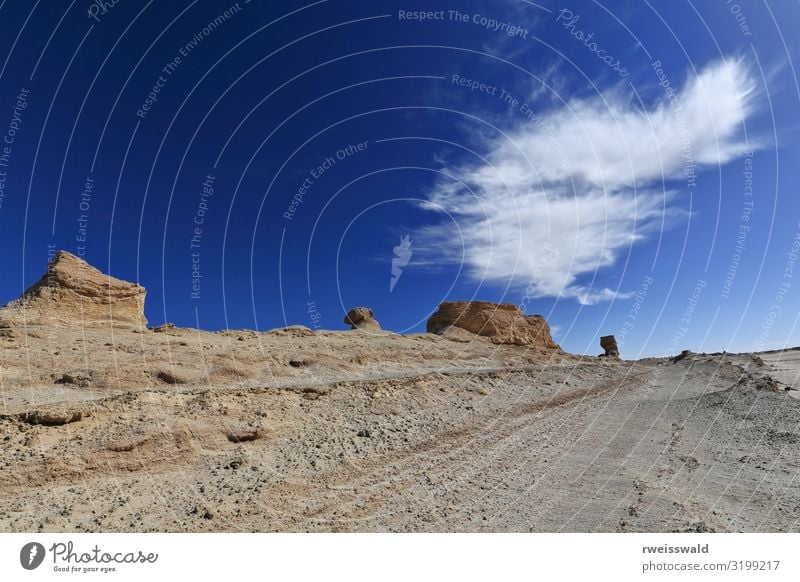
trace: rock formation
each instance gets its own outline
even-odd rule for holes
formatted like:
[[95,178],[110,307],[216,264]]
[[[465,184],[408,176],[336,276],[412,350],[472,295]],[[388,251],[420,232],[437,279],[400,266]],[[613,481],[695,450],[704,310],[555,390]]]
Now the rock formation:
[[478,335],[488,337],[493,343],[532,346],[551,349],[560,349],[551,336],[549,326],[542,315],[524,315],[517,306],[509,303],[499,304],[481,301],[459,301],[440,303],[438,310],[428,319],[427,328],[428,333],[443,334],[453,327],[462,329]]
[[372,331],[377,331],[381,330],[380,324],[374,319],[374,313],[372,309],[364,307],[357,307],[350,310],[347,314],[344,320],[344,323],[351,326],[351,329],[360,329]]
[[609,357],[619,357],[619,351],[614,335],[610,335],[606,336],[601,336],[600,340],[600,344],[601,348],[603,348],[605,352],[602,356]]
[[143,327],[147,324],[144,314],[145,289],[141,286],[114,278],[104,274],[81,259],[65,251],[59,251],[49,263],[47,272],[19,298],[0,308],[0,327],[11,328],[23,325],[43,325],[63,327],[89,327],[112,324],[116,327]]

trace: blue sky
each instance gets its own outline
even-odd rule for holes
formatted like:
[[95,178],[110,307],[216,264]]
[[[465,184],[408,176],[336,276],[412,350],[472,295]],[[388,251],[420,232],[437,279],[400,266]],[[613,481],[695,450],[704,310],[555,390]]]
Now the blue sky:
[[292,323],[340,330],[349,307],[368,305],[386,330],[424,332],[424,321],[442,300],[469,299],[510,302],[546,316],[563,348],[579,353],[599,353],[598,336],[614,333],[627,357],[673,353],[686,348],[705,351],[766,349],[800,344],[800,269],[794,263],[800,242],[797,40],[800,5],[786,2],[633,3],[467,2],[121,2],[103,9],[89,1],[35,3],[7,0],[1,3],[0,132],[12,139],[0,168],[1,303],[13,299],[42,274],[50,249],[65,248],[118,277],[137,281],[148,288],[146,315],[152,324],[266,329]]

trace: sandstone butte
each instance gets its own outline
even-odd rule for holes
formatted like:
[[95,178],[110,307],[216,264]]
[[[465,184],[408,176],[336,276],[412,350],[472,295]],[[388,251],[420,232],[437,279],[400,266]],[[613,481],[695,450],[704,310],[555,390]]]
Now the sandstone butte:
[[45,325],[61,327],[87,326],[144,327],[147,323],[144,313],[145,288],[104,274],[81,259],[66,251],[59,251],[50,261],[46,272],[41,279],[25,291],[21,297],[0,308],[0,327],[11,328],[32,325]]
[[437,311],[427,321],[427,332],[441,334],[446,333],[454,327],[459,328],[478,335],[488,337],[494,344],[507,344],[554,349],[561,349],[552,339],[549,326],[542,315],[524,315],[516,305],[506,303],[498,304],[482,301],[458,301],[441,303]]
[[[0,308],[0,328],[42,325],[69,327],[144,327],[147,323],[144,313],[145,287],[106,275],[71,253],[62,250],[57,253],[50,262],[46,273],[19,298]],[[552,339],[549,326],[542,315],[524,315],[517,306],[507,303],[498,304],[484,301],[442,302],[426,324],[428,333],[452,335],[454,330],[462,330],[488,339],[495,344],[506,344],[559,350],[559,346]],[[377,331],[381,329],[370,308],[358,307],[350,311],[345,318],[345,323],[356,329]]]

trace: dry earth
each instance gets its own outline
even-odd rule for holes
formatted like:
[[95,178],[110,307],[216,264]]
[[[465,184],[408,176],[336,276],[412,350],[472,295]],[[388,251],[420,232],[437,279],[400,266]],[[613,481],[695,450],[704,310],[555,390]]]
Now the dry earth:
[[800,374],[800,351],[752,355],[688,354],[681,358],[632,361],[568,355],[557,348],[508,345],[455,328],[444,334],[400,335],[379,331],[314,332],[301,327],[258,333],[247,331],[204,332],[193,329],[32,325],[0,329],[0,531],[800,531],[800,401],[789,390]]

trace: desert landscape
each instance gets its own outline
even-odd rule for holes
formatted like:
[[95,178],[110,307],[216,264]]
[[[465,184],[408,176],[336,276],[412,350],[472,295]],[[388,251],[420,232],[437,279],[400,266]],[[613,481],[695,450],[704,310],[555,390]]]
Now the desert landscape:
[[63,251],[53,258],[43,278],[20,298],[0,309],[0,369],[2,445],[0,460],[0,527],[5,532],[409,531],[617,532],[798,531],[800,516],[800,403],[794,390],[800,370],[800,350],[752,354],[703,354],[686,351],[672,358],[620,359],[611,348],[604,357],[571,355],[554,343],[542,316],[524,316],[514,305],[473,302],[444,302],[428,321],[428,333],[401,335],[380,329],[380,315],[363,306],[346,314],[350,331],[324,331],[295,326],[263,332],[240,330],[210,332],[172,326],[146,327],[143,287],[110,277]]

